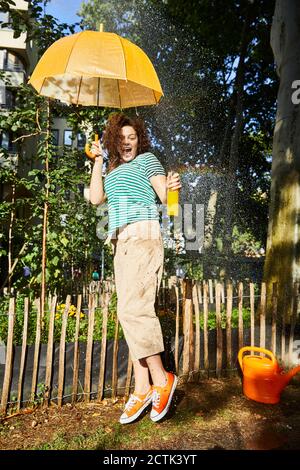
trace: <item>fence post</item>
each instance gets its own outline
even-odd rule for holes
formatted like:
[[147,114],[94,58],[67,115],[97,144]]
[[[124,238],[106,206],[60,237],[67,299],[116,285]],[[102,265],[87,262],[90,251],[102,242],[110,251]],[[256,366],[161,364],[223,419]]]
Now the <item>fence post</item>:
[[192,281],[188,279],[184,280],[186,286],[185,293],[184,312],[183,310],[184,320],[184,335],[183,358],[183,376],[188,375],[191,370],[193,363],[194,342],[193,323],[193,318],[192,289]]
[[283,305],[282,318],[282,322],[281,341],[281,358],[282,362],[285,362],[286,358],[286,336],[285,338],[286,332],[286,309],[287,301],[286,297],[287,295],[285,291],[284,296]]
[[238,337],[239,351],[243,346],[244,341],[243,338],[243,283],[239,281],[238,288],[238,325],[239,339]]
[[98,389],[97,400],[100,401],[102,400],[104,392],[105,370],[106,348],[107,346],[107,334],[108,312],[108,308],[110,297],[108,290],[108,285],[106,285],[104,289],[103,317],[102,330],[101,352],[100,355],[100,365],[99,376]]
[[207,375],[209,375],[209,365],[208,344],[208,301],[209,303],[208,294],[208,286],[206,281],[204,281],[203,284],[203,308],[204,330],[204,369],[207,371]]
[[95,304],[96,298],[95,300],[96,293],[89,293],[89,311],[88,334],[86,348],[85,368],[84,385],[84,397],[85,402],[90,402],[91,380],[91,369],[92,361],[93,339],[94,328],[95,310]]
[[60,408],[62,405],[63,394],[64,384],[65,360],[65,345],[66,331],[69,311],[71,303],[71,296],[67,295],[65,308],[63,313],[60,342],[59,357],[58,385],[57,399],[57,403]]
[[38,367],[40,348],[41,326],[41,300],[40,298],[36,298],[34,302],[35,305],[37,309],[36,329],[35,346],[34,354],[33,371],[32,379],[31,392],[31,401],[33,402],[35,398],[36,388],[37,385]]
[[215,289],[216,311],[216,324],[217,340],[216,363],[216,376],[219,378],[221,374],[222,365],[222,361],[223,343],[222,337],[221,314],[221,284],[217,282]]
[[276,355],[276,351],[277,347],[276,343],[277,329],[277,316],[278,296],[278,285],[276,282],[272,284],[272,323],[271,344],[271,349],[274,355]]
[[288,362],[289,366],[295,365],[293,363],[292,357],[293,353],[294,333],[297,317],[298,304],[299,288],[299,282],[294,282],[293,290],[292,305],[292,309],[291,324],[290,328],[289,347],[289,351]]
[[124,398],[126,402],[129,397],[132,376],[133,364],[131,358],[129,350],[128,352],[128,362],[126,380],[125,389],[125,393]]
[[260,313],[260,347],[265,349],[266,345],[266,283],[262,281],[261,288],[261,301],[260,306],[261,304]]
[[[249,285],[250,291],[250,342],[251,346],[254,346],[255,344],[255,298],[254,287],[254,283],[250,283],[250,287]],[[251,354],[255,354],[252,352],[251,350]]]
[[118,357],[119,341],[118,337],[119,329],[119,321],[117,316],[116,314],[115,323],[115,333],[114,337],[113,354],[112,375],[112,398],[115,402],[117,394],[118,390]]
[[76,400],[78,391],[78,387],[79,365],[79,338],[80,322],[81,306],[82,300],[82,296],[80,293],[77,297],[76,323],[75,330],[74,352],[73,371],[73,376],[72,399],[72,403],[74,404]]
[[175,365],[176,373],[178,376],[179,372],[179,334],[180,322],[179,303],[179,287],[176,285],[174,285],[175,292],[176,298],[176,321],[175,340]]
[[227,289],[226,314],[226,341],[227,363],[227,368],[231,370],[232,364],[232,326],[231,322],[232,314],[233,292],[233,288],[232,283],[228,280]]
[[199,302],[199,304],[202,304],[203,303],[202,296],[202,291],[201,284],[199,281],[197,284],[197,291]]
[[51,385],[52,365],[53,361],[53,353],[54,333],[55,311],[56,309],[57,297],[55,294],[52,298],[52,303],[50,309],[49,327],[48,336],[47,352],[46,363],[45,389],[44,400],[44,405],[47,406],[49,402],[51,391],[50,389]]
[[29,299],[30,298],[26,297],[24,303],[24,319],[23,328],[22,347],[19,376],[18,385],[17,407],[17,411],[19,411],[21,407],[22,392],[24,373],[25,363],[27,344],[28,325],[29,309]]
[[196,280],[192,288],[193,290],[193,300],[195,315],[195,326],[196,330],[195,335],[195,354],[194,371],[198,373],[200,369],[200,319],[199,304],[197,284]]
[[6,356],[4,378],[2,393],[1,406],[1,411],[4,415],[6,414],[7,406],[9,399],[9,395],[11,383],[12,376],[13,362],[13,335],[14,331],[15,311],[16,301],[15,297],[11,297],[9,301],[9,309],[8,316],[9,314],[8,325],[8,332],[6,352]]
[[209,301],[211,304],[214,303],[213,287],[213,284],[212,279],[210,279],[208,280],[209,288]]

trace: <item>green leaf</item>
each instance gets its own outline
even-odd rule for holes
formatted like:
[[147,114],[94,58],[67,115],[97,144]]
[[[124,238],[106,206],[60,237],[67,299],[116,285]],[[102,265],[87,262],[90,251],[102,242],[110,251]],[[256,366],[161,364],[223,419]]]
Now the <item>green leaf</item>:
[[57,256],[55,256],[52,260],[52,264],[54,264],[54,266],[57,266],[60,258]]
[[61,237],[61,238],[60,240],[62,244],[66,247],[67,246],[69,242],[67,238],[65,237]]

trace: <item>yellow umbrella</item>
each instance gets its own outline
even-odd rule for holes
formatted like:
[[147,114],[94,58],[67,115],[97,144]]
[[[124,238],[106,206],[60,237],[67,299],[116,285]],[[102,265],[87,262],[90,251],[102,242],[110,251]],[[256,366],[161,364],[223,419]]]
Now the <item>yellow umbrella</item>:
[[[105,32],[101,31],[85,31],[64,37],[53,43],[45,52],[34,69],[29,81],[39,94],[70,104],[90,106],[125,108],[157,104],[163,95],[162,89],[156,72],[150,60],[143,50],[128,40],[114,33]],[[168,191],[168,215],[178,215],[178,191]],[[85,150],[89,158],[94,158],[87,143]],[[94,140],[98,140],[97,133]]]
[[43,55],[36,66],[28,82],[42,95],[60,100],[67,103],[79,104],[87,106],[96,106],[125,108],[148,105],[157,104],[163,94],[161,86],[155,70],[149,58],[138,46],[114,33],[90,31],[83,31],[60,39],[52,44]]

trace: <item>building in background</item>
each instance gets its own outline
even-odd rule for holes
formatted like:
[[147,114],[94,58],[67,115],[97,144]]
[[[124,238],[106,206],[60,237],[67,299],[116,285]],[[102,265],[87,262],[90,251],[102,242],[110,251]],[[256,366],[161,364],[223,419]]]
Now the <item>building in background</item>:
[[[10,13],[0,10],[0,113],[2,117],[15,109],[17,87],[27,82],[38,61],[38,51],[32,40],[27,40],[27,33],[23,32],[18,38],[14,38],[14,31],[10,22]],[[32,168],[42,168],[42,164],[35,158],[37,150],[37,138],[33,136],[14,143],[17,134],[0,128],[0,169],[7,168],[13,169],[18,177],[26,176]],[[53,143],[59,146],[69,146],[78,148],[84,152],[85,137],[80,134],[74,136],[65,118],[53,117],[52,132],[54,139]],[[6,183],[0,183],[0,201],[13,201],[19,198],[32,196],[28,190],[20,185],[16,188]],[[12,260],[8,261],[4,257],[0,257],[0,288],[7,275]],[[25,219],[29,216],[29,208],[23,204],[17,207],[14,217]],[[15,6],[10,7],[19,10],[23,13],[30,9],[30,3],[22,0],[14,0]],[[0,232],[7,234],[4,239],[11,239],[8,225],[1,225]],[[9,252],[9,242],[3,240],[0,235],[0,248],[4,248]],[[88,189],[82,185],[82,195],[88,199]],[[58,159],[63,149],[58,147],[57,153]],[[65,195],[67,199],[72,198],[72,191]],[[23,242],[14,238],[14,244]],[[40,223],[40,220],[34,220],[33,223]]]
[[[14,32],[10,24],[10,13],[0,11],[0,19],[1,23],[8,23],[8,25],[0,28],[0,72],[2,72],[2,77],[0,77],[0,113],[5,114],[14,109],[16,98],[16,87],[25,83],[36,64],[37,60],[37,51],[32,41],[27,41],[27,32],[22,33],[18,38],[14,38]],[[28,169],[25,164],[20,165],[20,156],[26,154],[35,152],[36,146],[34,140],[26,141],[22,147],[13,142],[14,138],[13,133],[0,129],[0,167],[7,165],[14,168],[21,177]],[[28,2],[21,0],[15,0],[16,5],[11,7],[20,10],[28,11]],[[0,188],[0,196],[1,200],[9,198],[11,190],[11,188],[6,186]],[[1,149],[4,150],[8,158],[1,157]],[[8,79],[10,83],[10,87],[6,85]]]

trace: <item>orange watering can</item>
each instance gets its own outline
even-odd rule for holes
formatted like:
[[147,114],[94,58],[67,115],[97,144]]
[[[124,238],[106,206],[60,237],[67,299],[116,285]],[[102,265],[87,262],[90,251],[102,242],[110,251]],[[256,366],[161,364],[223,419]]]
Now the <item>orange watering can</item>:
[[[289,382],[294,375],[300,372],[300,364],[286,373],[280,367],[273,353],[266,349],[258,347],[247,346],[242,348],[241,348],[238,354],[238,359],[243,375],[243,392],[248,398],[262,403],[275,404],[280,401],[280,395],[284,388]],[[264,357],[256,355],[249,355],[243,356],[243,353],[253,351],[264,353],[268,357]]]

